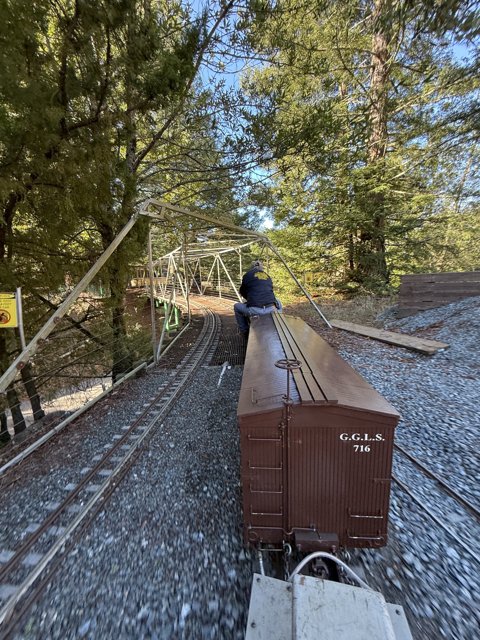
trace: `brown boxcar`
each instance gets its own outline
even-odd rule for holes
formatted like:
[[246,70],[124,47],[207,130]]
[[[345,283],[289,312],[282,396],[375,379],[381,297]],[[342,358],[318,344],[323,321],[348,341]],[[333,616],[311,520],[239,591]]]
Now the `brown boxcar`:
[[378,547],[386,545],[394,431],[400,417],[395,409],[334,351],[321,337],[299,318],[276,313],[254,319],[251,325],[238,408],[241,443],[241,470],[245,542],[252,545],[281,547],[287,541],[302,551],[334,550],[340,547]]

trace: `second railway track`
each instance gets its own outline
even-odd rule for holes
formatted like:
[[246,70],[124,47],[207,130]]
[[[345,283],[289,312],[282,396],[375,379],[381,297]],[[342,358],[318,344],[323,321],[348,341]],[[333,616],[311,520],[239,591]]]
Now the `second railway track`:
[[396,464],[392,476],[392,481],[419,507],[423,514],[439,528],[443,530],[451,540],[455,544],[479,566],[480,560],[476,551],[477,542],[480,535],[480,511],[461,492],[454,489],[446,480],[431,470],[399,445],[395,445],[395,449],[402,455],[402,465]]
[[435,482],[441,489],[458,503],[476,519],[476,521],[480,523],[480,509],[470,501],[461,493],[454,488],[446,479],[442,478],[439,474],[432,471],[419,460],[412,455],[401,446],[395,443],[395,449],[399,452],[415,467],[427,477]]
[[0,569],[0,630],[3,637],[7,637],[15,627],[19,618],[45,587],[60,558],[73,543],[75,538],[105,505],[108,498],[119,484],[141,451],[142,447],[168,413],[199,366],[209,358],[218,340],[219,328],[218,315],[196,303],[197,310],[201,310],[204,317],[203,328],[194,344],[177,367],[161,384],[147,405],[137,409],[132,423],[119,425],[119,430],[103,448],[103,452],[95,456],[91,465],[82,469],[79,480],[66,486],[67,496],[57,503],[46,505],[41,521],[30,526],[30,531],[9,550],[3,550],[3,564]]

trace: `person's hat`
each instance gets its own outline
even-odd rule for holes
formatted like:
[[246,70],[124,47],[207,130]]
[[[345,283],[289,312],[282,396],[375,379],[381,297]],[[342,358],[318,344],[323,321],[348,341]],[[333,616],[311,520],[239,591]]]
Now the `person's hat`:
[[252,268],[256,268],[263,269],[263,265],[262,261],[257,259],[252,262]]

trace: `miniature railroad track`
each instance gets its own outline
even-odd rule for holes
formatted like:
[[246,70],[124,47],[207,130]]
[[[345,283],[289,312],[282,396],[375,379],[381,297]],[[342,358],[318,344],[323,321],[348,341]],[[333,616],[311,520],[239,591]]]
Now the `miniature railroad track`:
[[409,461],[413,468],[420,472],[427,481],[434,481],[428,485],[424,485],[424,489],[431,493],[434,486],[451,498],[454,504],[462,509],[463,514],[458,514],[455,521],[449,524],[450,512],[445,506],[444,499],[438,501],[441,507],[435,511],[435,504],[427,505],[425,493],[420,494],[412,491],[412,486],[418,487],[420,483],[411,481],[412,475],[410,471],[408,482],[399,479],[396,475],[392,474],[392,480],[419,506],[422,511],[441,528],[472,558],[480,565],[480,559],[474,550],[478,539],[480,519],[480,510],[455,489],[443,478],[433,472],[420,461],[399,445],[395,443],[394,448]]
[[[123,433],[116,436],[113,443],[68,495],[16,549],[0,569],[0,595],[4,595],[0,603],[0,635],[5,638],[11,634],[24,613],[39,596],[60,564],[67,550],[71,548],[81,532],[105,506],[106,502],[139,455],[144,444],[168,413],[196,370],[211,354],[218,340],[219,326],[218,316],[208,309],[196,304],[204,316],[203,328],[195,343],[179,365],[146,408],[136,416],[132,424],[122,427]],[[58,532],[56,536],[47,535],[53,528]]]
[[415,467],[419,469],[427,476],[431,479],[436,481],[441,488],[458,502],[476,518],[480,523],[480,510],[452,487],[443,479],[424,465],[420,461],[405,450],[404,448],[397,444],[393,446],[412,463]]

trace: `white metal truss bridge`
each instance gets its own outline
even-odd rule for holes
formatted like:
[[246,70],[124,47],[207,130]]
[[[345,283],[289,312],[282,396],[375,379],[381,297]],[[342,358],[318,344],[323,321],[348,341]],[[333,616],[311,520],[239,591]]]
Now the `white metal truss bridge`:
[[[265,234],[237,226],[227,221],[216,219],[199,211],[193,211],[162,201],[150,199],[132,217],[97,261],[76,285],[0,378],[0,394],[5,392],[24,366],[28,363],[59,322],[90,284],[140,219],[146,218],[150,221],[148,239],[148,263],[139,268],[139,273],[132,274],[132,279],[148,288],[151,300],[161,299],[167,303],[170,309],[175,307],[177,294],[186,301],[189,318],[189,293],[211,293],[215,295],[241,299],[238,289],[243,271],[249,268],[252,257],[263,259],[268,264],[269,258],[277,258],[328,326],[328,321],[288,265],[278,250]],[[175,248],[158,256],[155,249],[159,236],[176,239]],[[156,362],[161,347],[155,334],[154,307],[152,303],[152,337],[154,358]]]

